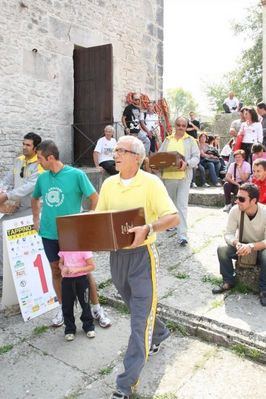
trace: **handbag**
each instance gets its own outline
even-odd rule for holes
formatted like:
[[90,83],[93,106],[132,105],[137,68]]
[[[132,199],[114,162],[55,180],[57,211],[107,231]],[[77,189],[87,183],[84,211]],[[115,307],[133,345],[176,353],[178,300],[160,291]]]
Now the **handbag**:
[[243,136],[242,134],[237,136],[235,144],[233,148],[233,152],[237,151],[237,150],[241,149],[241,145],[243,140]]
[[[237,262],[237,266],[240,268],[250,268],[256,266],[257,262],[257,251],[252,251],[251,253],[245,256],[238,256]],[[239,236],[239,242],[242,242],[243,233],[244,221],[244,213],[242,210],[241,215],[240,221]]]
[[213,147],[211,147],[205,152],[208,154],[213,155],[219,157],[219,153],[217,149]]

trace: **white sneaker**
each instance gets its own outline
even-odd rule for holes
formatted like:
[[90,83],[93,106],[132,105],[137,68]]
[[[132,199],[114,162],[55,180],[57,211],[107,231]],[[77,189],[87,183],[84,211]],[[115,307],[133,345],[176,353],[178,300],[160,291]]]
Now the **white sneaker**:
[[95,312],[92,308],[92,315],[95,320],[97,320],[101,328],[106,328],[111,326],[111,322],[109,318],[106,316],[102,307],[101,306],[98,312]]
[[192,188],[198,188],[198,187],[195,182],[192,182],[191,187]]
[[96,334],[95,335],[95,331],[88,331],[86,334],[88,338],[95,338]]
[[207,183],[205,183],[201,186],[204,187],[206,187],[207,188],[211,186]]
[[230,204],[228,204],[224,206],[223,211],[224,212],[229,212],[232,207],[232,205]]
[[52,320],[52,324],[54,327],[58,327],[62,326],[64,322],[62,310],[61,306],[60,306],[55,317]]
[[68,341],[73,341],[75,339],[75,335],[71,333],[65,335],[65,340]]

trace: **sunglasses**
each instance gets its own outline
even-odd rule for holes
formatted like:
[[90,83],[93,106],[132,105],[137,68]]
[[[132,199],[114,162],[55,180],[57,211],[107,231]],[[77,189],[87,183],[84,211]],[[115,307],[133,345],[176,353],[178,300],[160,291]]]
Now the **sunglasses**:
[[177,127],[187,127],[187,125],[185,124],[176,124]]
[[127,150],[123,148],[115,148],[112,152],[113,155],[117,154],[121,155],[125,155],[127,153],[138,155],[139,155],[139,154],[133,151]]
[[241,196],[236,196],[236,200],[237,200],[242,203],[244,203],[248,198]]
[[24,172],[25,166],[22,166],[21,169],[20,173],[20,177],[23,178],[24,176]]

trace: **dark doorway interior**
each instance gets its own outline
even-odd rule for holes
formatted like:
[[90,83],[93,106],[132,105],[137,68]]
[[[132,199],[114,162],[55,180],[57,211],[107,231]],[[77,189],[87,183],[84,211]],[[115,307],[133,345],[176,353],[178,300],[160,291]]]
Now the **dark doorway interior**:
[[74,146],[74,164],[78,166],[94,166],[92,155],[96,142],[103,134],[104,127],[109,124],[113,124],[113,67],[112,44],[88,48],[83,48],[77,47],[74,51]]

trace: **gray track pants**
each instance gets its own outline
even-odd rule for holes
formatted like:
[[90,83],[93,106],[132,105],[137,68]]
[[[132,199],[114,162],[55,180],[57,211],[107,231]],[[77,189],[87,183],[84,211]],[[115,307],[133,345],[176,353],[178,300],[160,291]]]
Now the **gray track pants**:
[[180,217],[180,223],[177,227],[178,237],[180,239],[187,239],[187,210],[188,206],[189,192],[191,180],[187,178],[183,179],[164,179],[163,181],[170,197],[176,206],[178,210]]
[[110,259],[111,271],[113,282],[121,296],[129,308],[131,316],[131,334],[129,339],[128,346],[124,359],[124,365],[125,371],[117,377],[117,388],[127,395],[132,394],[132,387],[137,384],[142,369],[148,356],[149,350],[151,344],[158,344],[167,338],[171,334],[166,327],[156,316],[157,298],[157,272],[159,264],[159,259],[155,244],[139,247],[135,249],[119,250],[110,254]]

